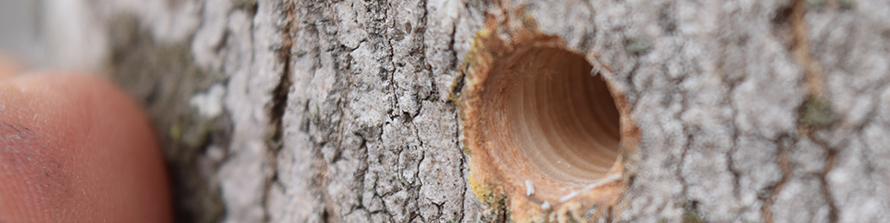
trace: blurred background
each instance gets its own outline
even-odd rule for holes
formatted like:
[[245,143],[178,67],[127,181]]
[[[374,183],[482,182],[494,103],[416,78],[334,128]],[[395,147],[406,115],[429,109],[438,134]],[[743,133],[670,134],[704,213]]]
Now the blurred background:
[[79,0],[2,0],[0,4],[0,54],[17,58],[32,68],[61,68],[91,70],[99,70],[107,51],[107,38],[98,21],[98,14],[86,14],[90,10],[83,10],[84,5],[90,5]]
[[44,50],[42,46],[43,39],[41,38],[39,24],[43,20],[39,12],[42,0],[4,0],[0,2],[0,52],[7,55],[14,55],[33,64],[46,62],[39,59],[43,54]]

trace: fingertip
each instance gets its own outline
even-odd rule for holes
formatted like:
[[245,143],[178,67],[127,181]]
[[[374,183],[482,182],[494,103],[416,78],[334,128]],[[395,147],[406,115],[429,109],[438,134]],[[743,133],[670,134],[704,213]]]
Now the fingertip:
[[[50,221],[77,219],[84,222],[104,221],[117,222],[169,222],[172,218],[168,185],[162,157],[157,142],[147,118],[139,105],[111,83],[95,76],[70,73],[44,73],[15,78],[5,85],[0,85],[0,107],[8,108],[0,113],[0,118],[7,126],[0,125],[0,144],[13,149],[2,156],[31,157],[29,162],[0,160],[0,178],[11,180],[0,183],[0,196],[17,197],[30,205],[9,204],[13,199],[0,199],[0,216],[25,216],[20,219],[43,219]],[[25,135],[21,133],[24,128],[29,130]]]

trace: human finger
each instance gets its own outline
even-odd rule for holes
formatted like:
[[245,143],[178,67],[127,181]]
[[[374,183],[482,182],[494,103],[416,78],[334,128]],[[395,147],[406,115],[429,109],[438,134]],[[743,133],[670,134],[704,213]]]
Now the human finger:
[[0,222],[171,222],[170,196],[161,153],[146,117],[137,104],[110,83],[90,75],[56,74],[41,74],[12,78],[0,84],[0,180]]

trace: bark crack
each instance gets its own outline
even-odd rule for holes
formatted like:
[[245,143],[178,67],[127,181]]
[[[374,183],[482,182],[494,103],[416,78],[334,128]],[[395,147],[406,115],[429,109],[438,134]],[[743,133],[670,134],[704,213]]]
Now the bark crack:
[[[805,70],[806,83],[809,91],[808,96],[811,100],[815,98],[820,98],[825,97],[823,87],[824,82],[820,68],[819,61],[811,56],[809,50],[809,38],[805,16],[807,12],[806,4],[806,0],[793,0],[789,9],[790,23],[794,40],[791,48],[797,61]],[[819,139],[812,134],[815,129],[807,129],[798,122],[799,128],[803,134],[827,150],[828,153],[825,159],[825,167],[823,171],[820,175],[820,179],[823,196],[824,196],[829,207],[829,222],[838,222],[838,209],[832,196],[826,177],[830,172],[834,166],[837,149],[834,149],[825,142]],[[785,171],[783,166],[783,173]],[[785,177],[783,175],[783,182]]]
[[[687,199],[688,183],[683,173],[684,165],[686,161],[686,157],[689,150],[692,145],[693,136],[688,129],[688,127],[684,125],[683,128],[683,132],[686,136],[686,141],[681,152],[680,159],[676,172],[682,186],[681,195],[683,200]],[[683,97],[684,102],[681,105],[681,111],[685,111],[686,107],[685,100],[685,96]],[[679,114],[676,116],[679,116],[683,113],[677,113]],[[679,120],[680,117],[674,117],[676,118]]]
[[[272,134],[269,140],[266,144],[270,150],[268,156],[268,161],[273,175],[267,180],[264,191],[261,205],[264,212],[263,219],[264,222],[270,222],[272,214],[268,206],[272,187],[276,184],[280,185],[277,161],[278,153],[283,147],[283,118],[288,102],[288,96],[290,88],[292,84],[291,67],[293,39],[292,32],[294,28],[295,14],[295,6],[285,1],[282,1],[281,13],[285,16],[286,22],[282,28],[282,44],[276,53],[277,59],[282,65],[282,69],[278,83],[271,93],[272,95],[272,105],[269,111],[270,123],[272,126]],[[254,20],[252,26],[256,21],[255,19],[260,2],[254,2],[254,5],[248,9],[252,11]]]
[[826,202],[829,207],[829,213],[828,217],[830,223],[835,223],[839,221],[839,211],[831,191],[827,180],[827,176],[831,171],[833,169],[836,162],[836,157],[838,150],[832,147],[830,147],[828,143],[819,139],[813,136],[811,132],[807,132],[807,136],[814,142],[819,145],[827,151],[827,154],[824,161],[825,162],[823,171],[819,174],[819,178],[821,186],[821,193],[825,198]]
[[772,208],[775,203],[775,198],[781,191],[786,183],[789,181],[793,174],[790,162],[790,147],[796,144],[788,135],[784,136],[780,136],[776,143],[777,147],[776,156],[777,162],[782,173],[780,180],[771,186],[769,193],[766,195],[762,195],[764,204],[761,208],[761,211],[763,215],[764,222],[769,223],[774,222]]
[[790,22],[789,20],[794,41],[795,42],[791,45],[794,56],[800,65],[804,67],[805,71],[805,75],[807,82],[808,89],[811,95],[822,96],[823,90],[823,80],[821,72],[819,68],[819,63],[816,58],[811,57],[809,50],[809,38],[805,16],[807,12],[806,3],[807,0],[794,0],[788,10],[790,10]]
[[[738,170],[735,169],[733,157],[735,153],[739,148],[738,142],[739,138],[739,131],[735,125],[736,124],[732,124],[733,128],[732,141],[732,145],[729,150],[726,154],[727,163],[727,167],[733,177],[733,193],[736,199],[741,199],[741,186],[740,182],[741,174]],[[735,107],[731,105],[733,111],[732,120],[735,120],[737,115],[737,111]]]
[[284,26],[282,32],[283,41],[281,47],[276,51],[277,56],[283,67],[278,83],[273,90],[272,106],[269,111],[270,115],[270,121],[273,125],[273,130],[272,141],[280,143],[283,132],[283,118],[288,102],[288,95],[291,85],[293,84],[291,63],[293,54],[292,50],[294,42],[292,34],[294,30],[295,12],[294,5],[285,3],[282,10],[285,15],[287,21]]
[[829,207],[829,222],[835,223],[839,221],[839,213],[838,208],[835,201],[826,178],[827,176],[833,168],[835,164],[837,151],[833,150],[829,150],[825,160],[825,168],[820,175],[820,179],[822,191],[821,191],[826,200]]

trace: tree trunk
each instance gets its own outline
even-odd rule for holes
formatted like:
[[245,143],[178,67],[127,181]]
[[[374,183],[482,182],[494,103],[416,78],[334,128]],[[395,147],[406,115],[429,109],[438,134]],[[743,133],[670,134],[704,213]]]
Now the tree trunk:
[[890,88],[890,4],[882,0],[647,1],[445,0],[368,1],[258,0],[43,0],[45,39],[51,66],[102,70],[143,102],[152,115],[167,157],[175,189],[178,221],[187,222],[502,222],[525,210],[493,207],[477,198],[469,181],[471,155],[462,150],[459,110],[453,97],[460,89],[476,33],[486,27],[498,27],[512,15],[535,21],[540,32],[561,38],[568,49],[611,69],[602,73],[618,99],[626,103],[626,134],[622,135],[623,157],[619,159],[626,187],[617,200],[592,216],[580,209],[580,220],[623,222],[890,222]]

